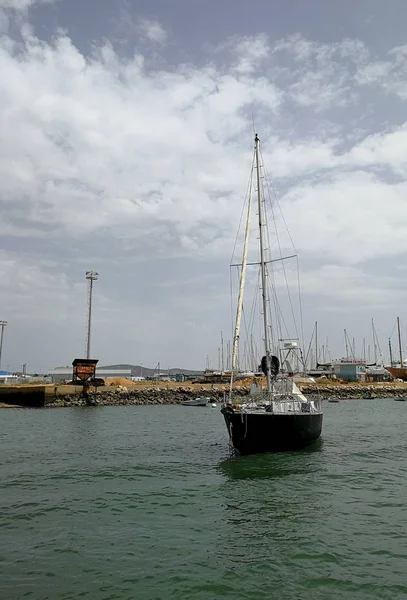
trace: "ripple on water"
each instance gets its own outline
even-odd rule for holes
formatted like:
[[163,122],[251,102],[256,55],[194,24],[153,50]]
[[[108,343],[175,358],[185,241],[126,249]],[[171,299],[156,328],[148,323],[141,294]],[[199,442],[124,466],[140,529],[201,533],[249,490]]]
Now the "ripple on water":
[[279,599],[394,599],[406,597],[407,553],[404,542],[407,532],[407,451],[401,442],[405,428],[403,412],[390,410],[393,404],[370,401],[331,406],[326,408],[323,441],[304,452],[229,459],[225,426],[218,411],[186,411],[181,407],[124,407],[115,409],[5,412],[0,443],[0,469],[2,484],[0,519],[2,542],[0,561],[0,597],[10,600],[55,598],[69,600],[84,598],[99,600],[146,599]]

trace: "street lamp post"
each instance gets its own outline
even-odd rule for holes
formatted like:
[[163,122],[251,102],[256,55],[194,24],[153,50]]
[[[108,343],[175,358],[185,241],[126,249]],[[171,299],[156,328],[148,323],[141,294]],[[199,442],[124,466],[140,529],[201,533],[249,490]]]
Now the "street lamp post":
[[2,354],[3,346],[3,342],[4,330],[7,325],[7,321],[1,320],[0,323],[1,330],[0,339],[0,371],[1,369]]

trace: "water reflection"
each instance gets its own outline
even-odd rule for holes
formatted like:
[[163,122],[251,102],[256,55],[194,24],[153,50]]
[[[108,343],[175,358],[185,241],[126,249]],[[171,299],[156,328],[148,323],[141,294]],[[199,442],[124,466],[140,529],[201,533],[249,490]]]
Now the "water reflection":
[[315,443],[300,451],[293,452],[262,454],[229,458],[220,462],[218,466],[219,472],[230,480],[240,480],[275,479],[292,475],[309,473],[318,468],[323,448],[323,441],[320,439]]
[[253,455],[225,460],[218,464],[218,472],[223,476],[223,484],[218,488],[223,501],[222,527],[219,531],[217,553],[226,558],[225,565],[227,569],[238,569],[243,578],[256,570],[271,583],[281,581],[281,573],[289,580],[290,574],[289,564],[296,556],[314,552],[314,538],[321,520],[329,519],[331,510],[331,494],[323,483],[325,477],[326,459],[322,440],[301,451]]

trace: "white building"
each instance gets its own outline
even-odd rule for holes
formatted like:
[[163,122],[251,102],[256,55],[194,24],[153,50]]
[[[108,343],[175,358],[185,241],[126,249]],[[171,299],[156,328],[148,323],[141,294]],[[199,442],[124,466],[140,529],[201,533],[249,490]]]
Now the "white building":
[[[107,369],[101,367],[96,369],[96,378],[100,378],[104,379],[109,378],[124,378],[131,379],[131,369],[115,369],[111,368]],[[53,383],[58,383],[64,381],[71,381],[73,376],[73,367],[66,366],[68,367],[58,367],[52,370],[49,374],[51,376]]]
[[19,382],[19,377],[10,372],[4,371],[0,371],[0,384],[20,383]]

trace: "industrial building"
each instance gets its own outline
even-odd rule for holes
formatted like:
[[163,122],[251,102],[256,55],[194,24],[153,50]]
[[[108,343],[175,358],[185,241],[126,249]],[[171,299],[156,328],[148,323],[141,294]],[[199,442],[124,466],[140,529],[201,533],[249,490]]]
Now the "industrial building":
[[[132,376],[132,368],[124,368],[120,365],[118,365],[118,368],[110,367],[102,367],[96,368],[96,378],[100,378],[104,379],[109,378],[126,378],[130,380]],[[71,381],[73,374],[73,368],[71,365],[66,367],[58,367],[52,370],[49,374],[51,377],[53,383],[57,383],[65,381]]]
[[366,363],[363,361],[354,360],[354,361],[342,360],[334,363],[334,373],[336,377],[345,381],[352,382],[356,382],[365,381],[366,375]]
[[17,375],[7,371],[0,371],[0,383],[5,384],[15,383],[19,383],[18,379],[19,379]]

